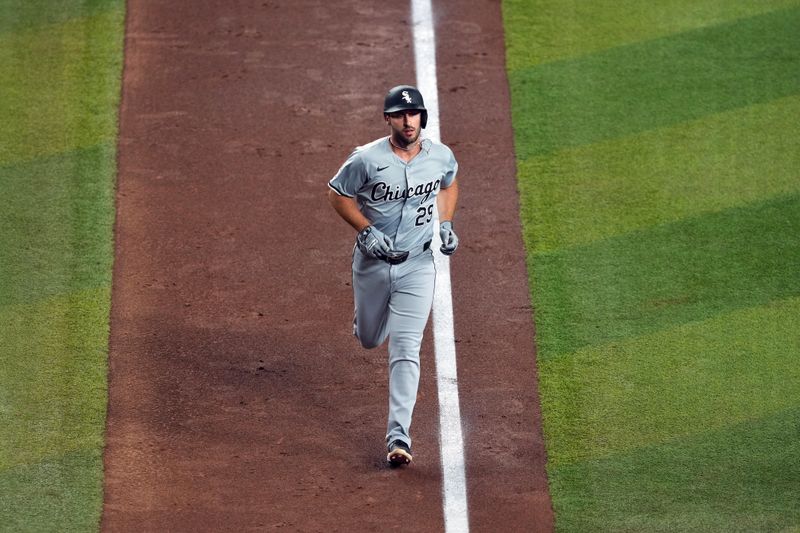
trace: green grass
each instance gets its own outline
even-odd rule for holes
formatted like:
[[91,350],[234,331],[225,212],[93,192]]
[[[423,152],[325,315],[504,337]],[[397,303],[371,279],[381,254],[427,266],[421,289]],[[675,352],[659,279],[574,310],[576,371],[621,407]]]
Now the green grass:
[[[576,148],[562,150],[548,157],[534,157],[520,162],[520,174],[537,178],[520,182],[521,191],[529,200],[525,223],[539,229],[529,235],[528,248],[541,252],[585,243],[709,212],[719,211],[764,198],[791,193],[798,190],[798,171],[800,160],[796,140],[784,132],[792,131],[800,112],[800,96],[793,96],[716,114],[704,118]],[[759,131],[758,137],[751,136],[753,131]]]
[[0,33],[15,32],[26,29],[50,26],[67,21],[105,12],[119,11],[121,3],[107,0],[58,0],[57,7],[52,0],[0,0]]
[[704,117],[711,114],[768,101],[800,92],[800,71],[790,67],[800,61],[797,29],[800,25],[800,7],[774,12],[639,43],[634,43],[579,57],[515,71],[511,80],[513,93],[527,95],[514,103],[514,111],[519,157],[523,159],[571,146],[577,146]]
[[[114,131],[116,115],[108,112],[117,104],[119,80],[109,76],[108,64],[119,69],[121,58],[120,25],[122,21],[121,0],[107,0],[105,10],[91,9],[89,14],[72,17],[58,24],[35,25],[30,21],[15,32],[0,33],[0,68],[3,75],[0,111],[3,121],[0,131],[0,166],[54,154],[92,147],[110,140],[109,133]],[[3,7],[0,17],[13,10]]]
[[760,0],[756,2],[744,0],[660,0],[656,2],[644,2],[640,0],[596,0],[591,2],[578,0],[504,0],[503,6],[507,32],[507,60],[509,69],[515,71],[542,64],[588,54],[628,44],[654,40],[658,38],[701,28],[719,25],[773,11],[797,6],[797,0]]
[[[541,362],[543,403],[546,408],[550,438],[563,444],[549,456],[550,463],[556,467],[604,457],[724,427],[799,407],[797,385],[800,380],[800,367],[797,363],[800,343],[800,296],[715,315],[711,318],[578,350],[569,355]],[[590,389],[596,391],[590,398],[584,394]]]
[[793,195],[780,197],[632,232],[581,246],[533,255],[531,262],[539,274],[536,284],[537,324],[543,328],[539,333],[538,342],[544,360],[570,354],[584,346],[637,336],[689,322],[703,320],[736,308],[749,307],[800,294],[800,195],[800,190]]
[[800,529],[798,470],[797,423],[800,393],[800,182],[800,1],[763,1],[571,2],[549,0],[504,0],[507,52],[524,231],[536,322],[542,406],[551,488],[559,531],[787,531]]
[[688,532],[716,531],[750,533],[764,531],[786,532],[795,531],[800,523],[800,509],[797,505],[797,489],[800,479],[797,465],[800,460],[800,409],[795,407],[705,432],[676,438],[622,453],[580,463],[551,468],[552,491],[566,493],[564,506],[572,511],[558,515],[558,529],[563,531]]
[[123,0],[53,2],[13,0],[0,0],[0,161],[0,344],[0,515],[0,531],[94,531],[98,527],[102,502],[102,456],[106,401],[106,370],[112,258],[113,195],[116,166],[116,122],[120,85],[124,7]]

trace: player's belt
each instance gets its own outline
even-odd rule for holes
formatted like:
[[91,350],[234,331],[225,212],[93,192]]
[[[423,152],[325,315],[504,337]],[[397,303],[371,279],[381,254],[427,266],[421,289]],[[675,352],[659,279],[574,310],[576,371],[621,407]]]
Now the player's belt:
[[[410,251],[391,250],[387,252],[382,252],[380,259],[392,265],[397,265],[403,263],[407,260],[420,255],[429,249],[431,244],[431,239],[421,246],[419,246]],[[357,245],[354,250],[358,249]]]
[[391,251],[385,254],[384,260],[391,265],[397,265],[403,263],[409,259],[420,255],[430,248],[431,241],[429,240],[421,246],[419,246],[409,251]]
[[412,250],[411,250],[407,259],[409,259],[420,255],[426,251],[429,250],[432,242],[430,239],[429,241],[425,242],[421,247],[419,246]]

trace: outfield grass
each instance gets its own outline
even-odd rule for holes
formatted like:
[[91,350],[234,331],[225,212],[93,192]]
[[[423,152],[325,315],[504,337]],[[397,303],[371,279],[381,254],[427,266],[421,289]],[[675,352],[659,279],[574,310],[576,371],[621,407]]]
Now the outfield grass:
[[117,107],[120,89],[124,4],[123,0],[85,1],[0,0],[0,190],[0,400],[0,531],[96,531],[102,503],[102,454],[106,401],[106,368],[111,278]]
[[800,529],[800,421],[800,120],[800,2],[785,0],[753,2],[712,0],[619,1],[504,0],[504,12],[523,223],[537,329],[543,414],[552,494],[559,531],[787,531]]

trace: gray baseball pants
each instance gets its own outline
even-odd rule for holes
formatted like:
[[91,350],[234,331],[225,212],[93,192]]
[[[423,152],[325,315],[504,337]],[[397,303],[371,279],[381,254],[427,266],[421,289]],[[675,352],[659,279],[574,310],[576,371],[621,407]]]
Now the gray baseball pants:
[[366,257],[355,247],[352,268],[355,311],[354,333],[365,348],[374,348],[381,345],[389,337],[389,408],[386,439],[388,444],[398,438],[411,446],[410,427],[417,394],[420,372],[420,359],[419,355],[423,334],[432,306],[435,278],[435,268],[432,252],[428,249],[413,252],[408,260],[398,265],[390,265],[383,261]]

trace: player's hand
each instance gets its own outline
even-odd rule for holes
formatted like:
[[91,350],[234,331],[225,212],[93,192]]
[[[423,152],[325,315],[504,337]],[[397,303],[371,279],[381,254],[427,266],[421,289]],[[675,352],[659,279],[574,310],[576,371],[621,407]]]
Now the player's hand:
[[440,235],[442,243],[440,250],[444,255],[452,255],[456,250],[458,246],[458,238],[453,229],[451,220],[440,223]]
[[393,244],[392,240],[373,226],[369,226],[357,234],[357,245],[361,252],[368,257],[376,259],[386,260],[387,256],[392,252]]

